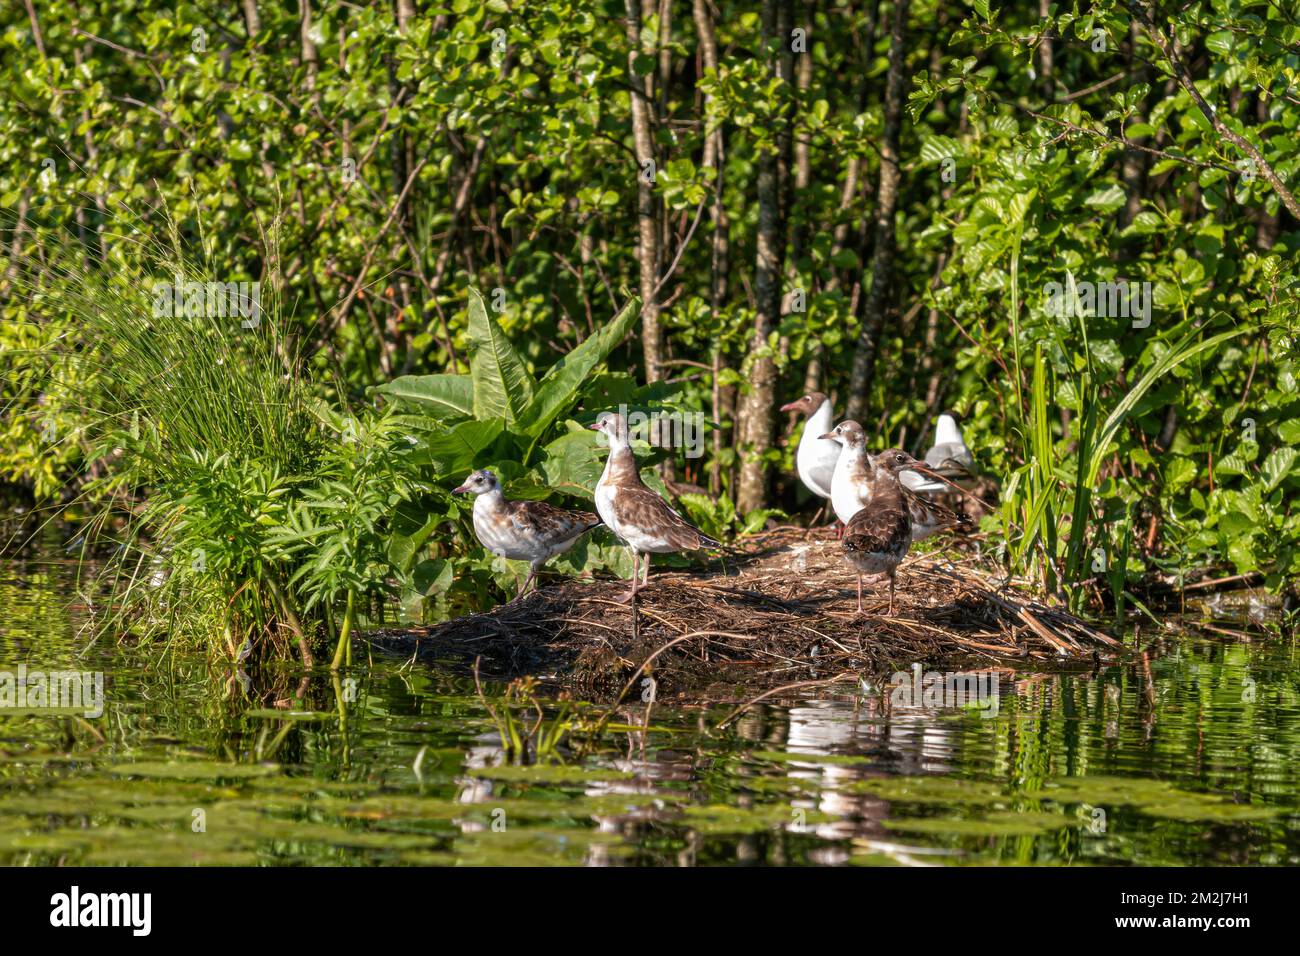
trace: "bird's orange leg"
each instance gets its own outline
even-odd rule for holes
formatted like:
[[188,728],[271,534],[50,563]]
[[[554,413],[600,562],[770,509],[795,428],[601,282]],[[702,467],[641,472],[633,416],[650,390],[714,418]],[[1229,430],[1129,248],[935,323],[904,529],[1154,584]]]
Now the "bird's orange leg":
[[516,595],[515,600],[518,600],[528,589],[530,584],[534,582],[538,569],[536,565],[530,566],[530,571]]
[[632,552],[633,562],[633,572],[631,578],[631,587],[620,600],[622,604],[634,599],[638,589],[638,568],[639,557],[635,551]]
[[889,576],[889,607],[888,612],[891,617],[894,615],[894,606],[895,586],[896,582],[895,577],[896,571],[891,570]]

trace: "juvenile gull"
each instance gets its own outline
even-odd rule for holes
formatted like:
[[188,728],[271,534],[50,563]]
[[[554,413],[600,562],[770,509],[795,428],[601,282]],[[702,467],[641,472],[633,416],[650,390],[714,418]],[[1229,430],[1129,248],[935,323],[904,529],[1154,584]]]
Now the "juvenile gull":
[[858,423],[850,420],[841,423],[820,437],[825,440],[839,444],[842,448],[832,476],[830,501],[838,520],[846,525],[868,501],[871,490],[871,460],[865,449],[865,433]]
[[[641,586],[648,583],[651,555],[723,547],[720,543],[703,534],[669,506],[661,497],[642,482],[636,460],[629,443],[626,419],[616,413],[604,412],[590,428],[605,434],[609,443],[609,455],[594,494],[598,514],[610,530],[629,547],[633,558],[632,586],[624,600],[633,598]],[[642,554],[645,558],[644,576],[638,585],[638,567]]]
[[473,472],[453,493],[475,495],[472,513],[475,533],[485,548],[495,555],[512,560],[524,560],[530,562],[530,572],[516,596],[522,596],[542,565],[549,559],[570,549],[580,536],[600,524],[600,518],[591,512],[565,510],[542,501],[510,501],[505,498],[495,475],[489,469]]
[[887,574],[889,579],[889,615],[893,615],[897,567],[907,553],[919,530],[929,534],[944,528],[965,525],[966,518],[932,502],[920,499],[901,485],[899,474],[907,470],[926,471],[926,466],[900,449],[889,449],[872,456],[869,501],[848,522],[842,544],[845,556],[858,572],[858,611],[862,612],[862,578],[864,574]]

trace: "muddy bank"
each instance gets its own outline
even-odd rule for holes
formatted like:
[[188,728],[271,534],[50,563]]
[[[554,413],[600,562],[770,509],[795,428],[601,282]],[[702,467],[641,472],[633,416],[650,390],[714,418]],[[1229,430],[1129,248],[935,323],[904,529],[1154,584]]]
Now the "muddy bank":
[[856,612],[856,579],[829,533],[785,529],[748,540],[745,553],[728,557],[725,568],[691,573],[656,571],[634,606],[623,602],[627,582],[569,580],[534,591],[520,601],[430,627],[370,634],[369,639],[376,648],[469,669],[477,658],[483,678],[502,679],[532,675],[585,694],[601,696],[621,690],[629,679],[653,673],[660,696],[724,690],[726,686],[761,689],[796,683],[883,676],[916,663],[957,667],[1036,661],[1091,661],[1121,654],[1123,646],[1103,631],[997,578],[973,556],[951,549],[910,556],[900,568],[895,614],[887,617],[887,589],[883,584],[866,586],[863,613]]

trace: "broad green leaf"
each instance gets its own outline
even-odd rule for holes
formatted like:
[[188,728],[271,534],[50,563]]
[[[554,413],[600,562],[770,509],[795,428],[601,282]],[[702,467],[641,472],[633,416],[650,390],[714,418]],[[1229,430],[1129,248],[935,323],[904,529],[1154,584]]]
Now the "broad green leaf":
[[420,376],[403,376],[370,390],[374,394],[380,394],[391,400],[406,403],[441,421],[472,417],[474,410],[474,397],[473,382],[470,376],[462,374],[433,374]]
[[[387,547],[388,558],[395,567],[403,571],[407,570],[416,555],[440,522],[445,520],[445,516],[440,514],[425,517],[423,521],[407,534],[397,530],[397,526],[409,523],[415,517],[412,512],[415,504],[408,502],[402,505],[394,516],[392,534]],[[407,520],[400,521],[401,517]]]
[[1250,462],[1239,453],[1235,452],[1224,456],[1215,463],[1214,473],[1217,480],[1222,481],[1224,478],[1248,474],[1250,470]]
[[491,446],[504,430],[505,424],[499,417],[483,421],[474,420],[462,422],[445,431],[434,434],[423,440],[413,453],[414,460],[431,464],[435,478],[462,477],[476,466],[479,455]]
[[604,452],[598,445],[599,434],[589,430],[577,430],[566,433],[542,448],[542,458],[537,466],[549,486],[554,490],[588,499],[593,497],[595,486],[604,468]]
[[1288,445],[1274,449],[1263,463],[1262,470],[1267,492],[1275,490],[1282,481],[1291,473],[1297,457],[1296,449]]
[[1192,459],[1184,457],[1173,457],[1163,466],[1163,479],[1166,492],[1176,492],[1195,478],[1197,471],[1196,463]]
[[473,411],[476,419],[503,418],[509,425],[524,421],[524,411],[533,400],[535,384],[498,322],[488,311],[481,295],[472,287],[469,291],[468,328],[471,345],[471,376],[473,384]]
[[549,368],[536,388],[535,397],[520,420],[528,437],[537,438],[562,414],[570,408],[593,369],[604,360],[629,332],[640,312],[640,299],[632,298],[613,320],[602,327]]
[[452,562],[446,559],[439,558],[421,561],[415,568],[412,574],[412,583],[415,590],[421,595],[426,597],[432,594],[440,594],[446,591],[451,585],[454,579],[454,568]]
[[1127,198],[1123,188],[1118,185],[1111,185],[1105,189],[1094,192],[1085,199],[1085,204],[1107,211],[1117,209],[1125,204]]

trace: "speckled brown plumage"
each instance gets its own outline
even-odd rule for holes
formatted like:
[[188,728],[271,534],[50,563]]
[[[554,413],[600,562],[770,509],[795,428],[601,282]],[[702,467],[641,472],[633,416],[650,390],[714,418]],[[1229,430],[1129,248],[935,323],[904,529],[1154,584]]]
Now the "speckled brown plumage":
[[646,486],[641,479],[635,456],[628,442],[627,425],[622,415],[604,412],[591,428],[602,432],[609,439],[610,451],[605,468],[595,490],[595,499],[598,512],[604,522],[617,537],[628,545],[633,557],[633,584],[628,597],[634,596],[638,590],[637,569],[641,556],[645,555],[645,580],[648,581],[650,555],[722,547],[720,543],[700,532],[669,506],[661,496]]
[[720,543],[700,532],[669,506],[661,496],[644,484],[636,467],[634,455],[630,448],[623,448],[613,454],[615,461],[609,470],[610,480],[602,479],[601,484],[612,487],[611,506],[618,526],[648,541],[662,540],[662,548],[648,547],[637,549],[649,553],[665,553],[721,547]]
[[847,524],[842,544],[843,552],[858,574],[858,610],[862,610],[861,587],[863,574],[888,574],[890,587],[889,614],[893,613],[896,568],[906,555],[918,531],[928,533],[950,527],[960,527],[966,523],[965,517],[908,491],[899,481],[899,473],[905,470],[925,471],[924,465],[900,449],[889,449],[872,456],[869,501]]
[[524,560],[530,563],[530,572],[518,594],[523,593],[547,560],[568,550],[580,536],[601,523],[597,515],[590,512],[566,510],[542,501],[513,501],[505,499],[495,474],[487,470],[481,470],[470,475],[455,493],[474,493],[473,524],[476,535],[485,548],[495,555],[511,560]]
[[593,512],[567,510],[542,501],[519,501],[506,501],[506,509],[509,519],[519,531],[541,539],[563,541],[577,536],[601,524],[600,518]]
[[968,516],[942,505],[923,495],[919,495],[905,487],[901,487],[903,497],[907,504],[913,531],[912,540],[917,541],[939,531],[952,529],[964,532],[971,529],[972,524]]

